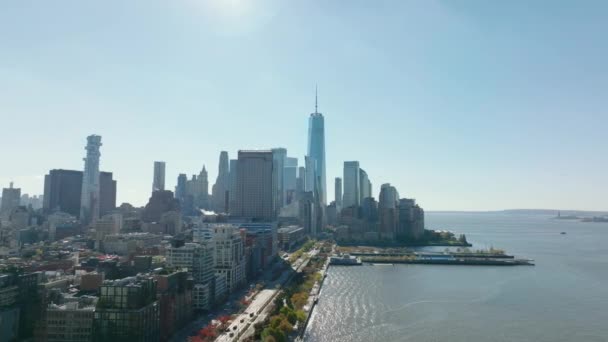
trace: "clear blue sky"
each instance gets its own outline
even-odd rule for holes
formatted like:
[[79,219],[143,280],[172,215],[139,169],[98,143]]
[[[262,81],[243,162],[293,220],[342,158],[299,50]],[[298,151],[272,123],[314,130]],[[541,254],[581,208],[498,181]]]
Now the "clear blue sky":
[[170,0],[41,1],[1,1],[0,7],[0,184],[6,187],[11,179],[26,193],[43,193],[43,175],[53,168],[82,169],[86,135],[103,135],[101,169],[114,172],[118,185],[118,201],[143,205],[150,195],[154,159],[167,161],[167,185],[172,190],[178,173],[197,174],[204,163],[210,171],[210,184],[215,180],[220,149],[234,158],[238,149],[284,147],[302,162],[306,147],[307,118],[314,107],[314,86],[319,85],[319,110],[325,114],[328,188],[333,189],[333,177],[342,175],[343,160],[359,160],[373,182],[376,197],[381,183],[392,182],[403,197],[414,197],[426,210],[486,210],[512,208],[608,209],[608,1],[485,1],[430,1],[322,1]]

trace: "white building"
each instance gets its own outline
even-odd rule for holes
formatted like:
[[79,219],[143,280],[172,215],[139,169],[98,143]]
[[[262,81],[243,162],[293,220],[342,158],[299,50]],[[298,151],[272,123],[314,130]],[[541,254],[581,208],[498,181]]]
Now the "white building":
[[214,259],[214,247],[213,243],[209,241],[209,243],[188,243],[179,247],[171,247],[166,250],[166,261],[168,266],[183,268],[188,270],[192,277],[195,285],[193,289],[193,306],[195,309],[206,310],[210,309],[213,303],[214,297],[214,293],[213,289],[214,285],[215,266]]
[[244,243],[239,229],[232,225],[226,225],[218,224],[213,227],[213,241],[215,249],[215,268],[216,272],[225,276],[226,280],[226,285],[229,292],[233,291],[245,282],[245,266]]

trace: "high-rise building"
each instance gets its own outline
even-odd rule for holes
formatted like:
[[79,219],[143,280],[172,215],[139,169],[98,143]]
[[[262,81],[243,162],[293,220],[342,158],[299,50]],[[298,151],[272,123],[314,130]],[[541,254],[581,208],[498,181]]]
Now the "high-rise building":
[[197,179],[198,183],[196,187],[198,191],[194,197],[196,205],[200,208],[204,208],[205,209],[209,208],[209,194],[208,190],[209,186],[208,179],[208,173],[204,164],[203,167],[199,174]]
[[359,190],[360,182],[359,178],[360,176],[359,165],[359,161],[344,161],[343,190],[343,208],[347,208],[353,206],[360,206],[360,188]]
[[305,176],[306,178],[306,169],[303,165],[298,168],[298,173],[296,181],[296,197],[298,197],[305,191],[306,185]]
[[152,191],[165,190],[165,171],[166,163],[162,161],[155,161],[154,164],[153,182]]
[[85,147],[87,154],[85,158],[83,159],[85,163],[84,167],[82,189],[80,215],[81,223],[88,224],[98,219],[100,214],[100,199],[99,166],[100,152],[99,150],[102,145],[101,140],[101,136],[95,135],[91,135],[87,137],[87,146]]
[[101,216],[105,215],[116,209],[116,200],[117,184],[116,180],[113,180],[113,174],[110,172],[100,172],[99,180],[100,186],[100,207],[99,211]]
[[359,169],[360,173],[359,178],[360,199],[360,203],[362,202],[364,198],[371,197],[372,197],[371,190],[371,183],[367,174],[366,171],[361,168]]
[[190,321],[192,314],[192,285],[187,272],[182,270],[167,273],[154,275],[157,281],[157,292],[160,309],[160,337],[162,341],[169,341],[171,335]]
[[215,266],[214,261],[215,252],[214,245],[208,241],[204,243],[186,243],[182,246],[172,246],[166,250],[167,264],[172,267],[177,267],[186,269],[192,277],[194,284],[194,289],[192,295],[192,304],[195,310],[206,310],[210,309],[213,303]]
[[287,157],[287,150],[284,148],[272,148],[273,159],[273,163],[272,178],[273,200],[274,216],[277,217],[283,205],[284,201],[284,171],[285,161]]
[[186,184],[188,180],[186,174],[178,174],[177,184],[175,188],[175,198],[179,200],[181,204],[182,202],[183,204],[186,194]]
[[326,187],[325,142],[324,119],[323,115],[318,112],[317,99],[317,95],[315,91],[315,113],[310,114],[308,132],[308,156],[315,160],[315,172],[316,176],[319,180],[319,195],[320,203],[324,206],[327,204],[326,199]]
[[315,192],[315,186],[317,182],[316,165],[316,160],[309,156],[305,156],[305,183],[304,181],[305,186],[304,191],[311,192]]
[[0,214],[7,214],[20,205],[21,193],[21,188],[13,188],[13,182],[10,182],[9,188],[4,188],[2,191],[2,197],[0,207]]
[[400,240],[416,240],[421,238],[424,233],[424,210],[416,204],[414,199],[403,198],[399,200],[399,204],[398,208],[399,212],[399,220],[396,234],[396,238]]
[[221,151],[219,160],[218,173],[217,177],[216,182],[213,186],[212,190],[213,204],[213,209],[218,212],[227,212],[228,203],[227,202],[228,199],[227,194],[229,190],[229,162],[228,153],[225,151]]
[[236,201],[235,216],[246,217],[261,220],[273,220],[275,216],[273,201],[273,155],[272,151],[266,150],[258,151],[238,151]]
[[231,159],[229,164],[230,168],[229,173],[229,178],[228,201],[228,212],[233,214],[235,209],[236,203],[237,176],[237,170],[238,160],[235,159]]
[[308,191],[302,193],[299,200],[299,217],[301,225],[303,226],[306,233],[313,236],[317,234],[316,225],[316,208],[314,200],[314,196],[312,191]]
[[396,188],[387,183],[382,185],[379,197],[378,212],[379,212],[380,224],[379,228],[380,238],[392,240],[396,237],[397,227],[399,220],[399,211],[398,206],[399,200],[399,196]]
[[179,202],[175,199],[172,192],[168,190],[160,190],[153,192],[151,196],[142,213],[142,220],[145,222],[160,222],[163,214],[167,212],[176,211],[180,211],[180,206]]
[[284,172],[284,201],[283,205],[289,204],[296,199],[297,181],[298,159],[296,158],[287,157],[285,161]]
[[339,213],[339,211],[342,206],[342,180],[340,177],[336,177],[335,180],[335,199],[336,209]]
[[196,175],[192,175],[192,180],[185,180],[185,194],[182,199],[183,207],[188,208],[192,206],[196,206],[199,208],[207,209],[210,208],[208,189],[208,174],[204,164],[203,167],[198,176]]
[[157,283],[154,278],[147,276],[138,276],[115,280],[105,280],[100,289],[100,296],[95,315],[93,327],[93,341],[133,341],[140,342],[159,341],[160,335],[160,314],[159,305],[156,299]]
[[216,272],[225,277],[228,291],[232,292],[245,282],[245,266],[246,268],[244,249],[244,243],[243,238],[239,229],[232,225],[217,224],[212,226],[213,234],[212,240],[215,248],[215,266]]
[[[45,177],[43,203],[43,212],[46,214],[59,211],[78,217],[80,213],[82,195],[83,177],[83,171],[55,169],[50,171]],[[100,215],[104,215],[116,208],[116,189],[117,185],[111,172],[99,172],[99,191]]]

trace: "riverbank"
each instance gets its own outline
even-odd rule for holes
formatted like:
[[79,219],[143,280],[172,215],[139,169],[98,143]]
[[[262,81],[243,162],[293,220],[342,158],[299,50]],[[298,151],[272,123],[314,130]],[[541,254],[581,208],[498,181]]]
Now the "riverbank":
[[299,341],[303,338],[304,334],[312,316],[313,311],[318,302],[321,289],[325,280],[327,275],[327,271],[330,265],[330,258],[327,258],[323,267],[319,272],[321,276],[319,280],[315,284],[309,295],[308,310],[304,310],[307,314],[306,320],[300,329],[299,329],[297,341]]

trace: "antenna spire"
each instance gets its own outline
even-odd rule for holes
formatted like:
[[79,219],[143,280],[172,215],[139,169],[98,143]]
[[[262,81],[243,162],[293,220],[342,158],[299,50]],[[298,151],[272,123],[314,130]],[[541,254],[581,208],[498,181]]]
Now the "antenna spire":
[[318,113],[318,102],[317,89],[317,85],[315,85],[315,113]]

